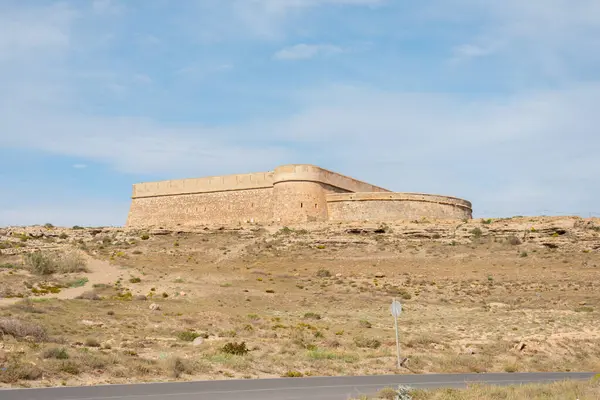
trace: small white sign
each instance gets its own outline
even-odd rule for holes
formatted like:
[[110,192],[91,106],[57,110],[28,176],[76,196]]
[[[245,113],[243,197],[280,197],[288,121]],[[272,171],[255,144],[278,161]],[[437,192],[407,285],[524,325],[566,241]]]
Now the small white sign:
[[402,311],[402,306],[400,302],[394,299],[390,307],[390,310],[393,317],[398,318],[400,315]]

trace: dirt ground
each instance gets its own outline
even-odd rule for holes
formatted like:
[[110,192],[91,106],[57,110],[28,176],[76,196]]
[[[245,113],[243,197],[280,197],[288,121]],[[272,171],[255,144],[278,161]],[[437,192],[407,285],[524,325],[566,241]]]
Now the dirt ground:
[[[600,220],[571,217],[518,217],[509,219],[479,220],[453,222],[424,220],[383,224],[366,223],[279,227],[275,226],[203,227],[187,231],[151,230],[147,231],[107,228],[6,227],[0,230],[0,344],[0,385],[26,387],[207,379],[444,372],[600,371]],[[36,275],[27,268],[24,255],[32,251],[60,252],[73,248],[85,255],[89,272]],[[397,370],[394,322],[388,307],[394,297],[402,302],[403,312],[399,319],[402,367]]]

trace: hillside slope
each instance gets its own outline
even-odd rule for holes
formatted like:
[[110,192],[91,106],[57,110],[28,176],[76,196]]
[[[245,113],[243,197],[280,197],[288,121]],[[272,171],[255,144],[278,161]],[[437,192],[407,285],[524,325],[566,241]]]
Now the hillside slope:
[[[189,231],[145,231],[105,228],[6,227],[0,230],[0,305],[0,328],[5,334],[0,351],[0,381],[7,385],[82,384],[187,379],[213,379],[308,375],[493,371],[600,370],[600,280],[600,220],[579,218],[522,217],[499,220],[473,220],[465,222],[416,221],[383,225],[368,224],[311,225],[295,227],[202,227]],[[30,272],[26,254],[39,250],[44,254],[79,251],[90,270],[42,275]],[[395,296],[405,307],[400,319],[401,356],[408,358],[400,372],[396,370],[395,337],[388,305]]]

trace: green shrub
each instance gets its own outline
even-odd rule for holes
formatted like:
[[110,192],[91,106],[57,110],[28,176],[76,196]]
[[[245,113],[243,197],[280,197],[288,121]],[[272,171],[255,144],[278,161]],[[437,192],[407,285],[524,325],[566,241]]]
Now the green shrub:
[[180,340],[191,342],[195,340],[196,338],[201,336],[201,335],[195,332],[189,331],[182,331],[178,333],[177,336]]
[[83,277],[83,278],[78,279],[69,283],[68,286],[71,288],[81,287],[83,286],[89,281],[87,277]]
[[371,328],[372,326],[372,325],[369,321],[365,320],[360,320],[362,321],[359,321],[360,326],[366,328]]
[[147,234],[144,234],[140,236],[141,240],[147,240],[151,237]]
[[287,371],[282,377],[294,378],[297,377],[303,377],[303,375],[301,372],[297,371]]
[[483,233],[481,229],[477,227],[473,229],[469,232],[473,235],[474,238],[478,238],[482,236]]
[[64,348],[50,348],[46,350],[45,350],[43,354],[43,358],[48,359],[53,358],[51,359],[56,359],[65,360],[69,358],[68,351]]
[[132,283],[139,283],[141,282],[141,278],[137,277],[133,277],[129,279],[129,282]]
[[318,314],[313,312],[308,312],[304,314],[304,318],[307,319],[311,319],[320,320],[321,318],[322,317]]
[[248,353],[249,351],[247,347],[245,342],[238,343],[236,342],[229,342],[224,345],[221,350],[225,353],[229,354],[238,355],[244,355]]

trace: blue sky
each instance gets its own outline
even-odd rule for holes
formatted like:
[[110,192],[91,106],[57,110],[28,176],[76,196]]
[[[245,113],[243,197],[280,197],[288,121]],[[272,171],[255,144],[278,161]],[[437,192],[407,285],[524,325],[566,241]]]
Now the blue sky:
[[600,3],[596,0],[507,0],[500,2],[473,0],[427,0],[416,2],[393,0],[64,0],[3,0],[0,4],[0,198],[0,225],[23,225],[50,222],[59,225],[124,225],[133,182],[261,171],[286,163],[312,163],[397,191],[436,193],[465,198],[473,202],[475,218],[520,215],[600,215],[600,130]]

